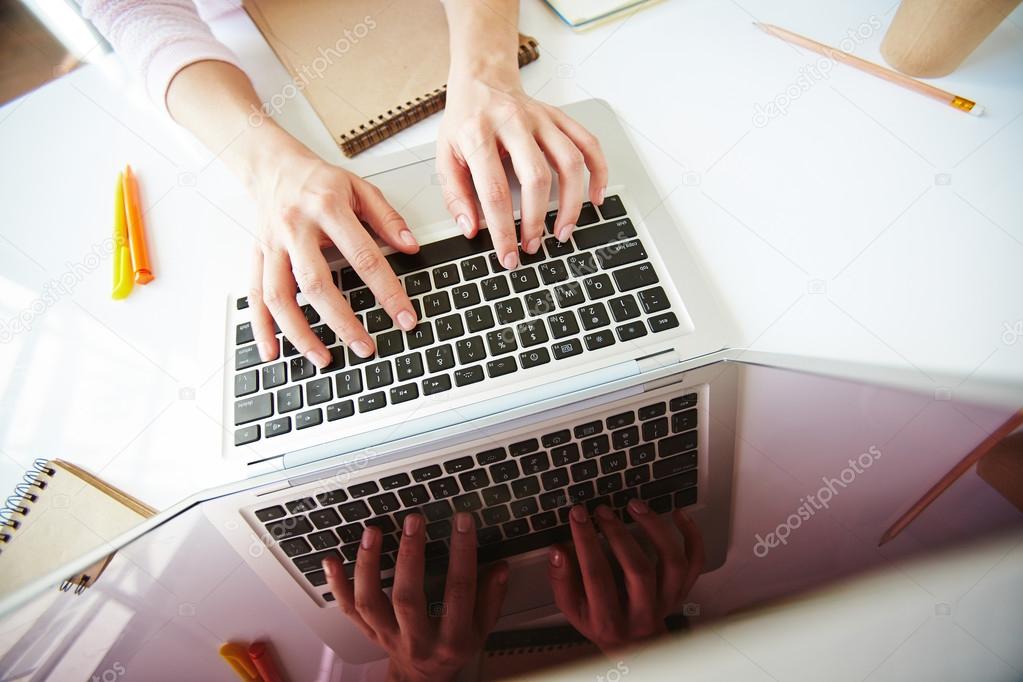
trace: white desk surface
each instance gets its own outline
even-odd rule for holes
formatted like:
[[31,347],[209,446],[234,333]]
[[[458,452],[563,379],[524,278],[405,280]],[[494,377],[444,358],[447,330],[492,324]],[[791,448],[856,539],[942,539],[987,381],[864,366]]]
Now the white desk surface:
[[[1013,13],[956,73],[937,84],[985,104],[987,114],[973,118],[840,65],[821,80],[800,81],[817,58],[763,34],[750,25],[755,17],[834,44],[861,29],[854,53],[879,62],[878,46],[894,9],[892,0],[856,3],[668,1],[578,36],[567,29],[537,0],[524,1],[521,29],[538,38],[543,57],[522,71],[528,92],[553,104],[602,97],[616,109],[707,276],[741,326],[736,346],[828,357],[1023,381],[1023,205],[1019,193],[1023,136],[1023,10]],[[0,324],[0,488],[8,490],[35,457],[67,457],[160,508],[187,494],[241,475],[219,457],[221,338],[210,313],[245,286],[256,210],[228,171],[129,87],[112,59],[58,80],[0,109]],[[122,302],[110,301],[110,261],[102,246],[111,231],[112,186],[117,170],[129,161],[140,175],[157,280]],[[237,51],[265,98],[279,91],[287,76],[240,10],[217,21],[216,30]],[[286,105],[281,121],[326,158],[346,165],[306,103],[297,97]],[[437,115],[366,154],[371,158],[435,139]],[[785,115],[755,121],[756,108],[791,92]],[[10,323],[21,316],[32,329],[9,334]],[[51,281],[63,279],[68,287],[55,293]]]

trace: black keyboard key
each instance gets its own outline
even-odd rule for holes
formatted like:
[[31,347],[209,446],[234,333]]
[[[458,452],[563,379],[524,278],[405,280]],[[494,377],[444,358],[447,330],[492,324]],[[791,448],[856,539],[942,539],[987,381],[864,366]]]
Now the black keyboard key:
[[446,461],[443,466],[445,470],[448,474],[454,474],[472,469],[474,465],[473,460],[470,456],[464,456],[462,457]]
[[242,446],[259,440],[260,436],[260,425],[251,425],[235,430],[234,442],[235,446]]
[[394,360],[396,374],[399,381],[408,381],[422,376],[424,372],[421,353],[413,352],[402,356]]
[[641,466],[630,468],[624,472],[625,486],[634,487],[650,481],[650,467],[647,465],[642,465]]
[[377,308],[371,310],[366,313],[365,323],[366,329],[371,334],[390,329],[393,325],[393,321],[386,311],[381,308]]
[[612,274],[618,289],[623,292],[629,291],[657,283],[659,279],[651,263],[647,262],[643,262],[638,264],[616,270]]
[[639,292],[638,296],[645,312],[649,314],[661,311],[667,309],[670,305],[669,300],[663,288],[658,286]]
[[405,277],[405,286],[408,296],[416,296],[430,291],[432,287],[429,275],[426,271],[411,274]]
[[605,198],[599,208],[604,220],[609,220],[621,217],[626,213],[623,203],[618,195],[612,195]]
[[389,391],[391,405],[396,405],[413,400],[419,397],[419,389],[417,384],[413,383],[408,383],[393,387]]
[[622,322],[639,317],[641,313],[634,297],[630,293],[607,301],[612,316],[616,322]]
[[598,271],[597,263],[592,254],[587,252],[570,255],[566,260],[569,269],[575,277],[583,277],[594,274]]
[[590,458],[606,454],[611,450],[609,438],[605,433],[597,436],[583,440],[581,444],[581,448],[584,458]]
[[371,515],[370,510],[364,501],[360,500],[357,500],[339,505],[338,510],[346,522],[350,523],[364,519]]
[[[566,489],[569,506],[590,500],[596,497],[595,487],[592,481],[587,480],[580,483],[570,486]],[[593,476],[596,476],[596,467],[595,463],[588,463],[593,465]]]
[[316,504],[312,499],[307,497],[294,500],[285,503],[285,506],[290,513],[295,514],[300,514],[317,508]]
[[328,421],[334,421],[354,415],[354,403],[350,400],[344,401],[332,404],[327,407],[327,417]]
[[517,350],[517,346],[514,334],[510,327],[507,327],[488,332],[486,336],[487,345],[491,356],[497,356]]
[[510,507],[512,515],[518,519],[530,516],[540,511],[536,498],[528,497],[527,498],[511,502]]
[[538,440],[535,438],[525,440],[514,443],[509,446],[509,452],[514,457],[519,457],[525,454],[537,451],[540,447]]
[[463,279],[468,281],[480,278],[485,276],[490,273],[487,267],[486,259],[482,256],[478,256],[461,262],[461,271]]
[[451,535],[452,526],[450,520],[441,520],[427,524],[425,529],[430,540],[441,540],[448,539]]
[[393,383],[393,378],[391,370],[391,366],[389,362],[380,362],[366,367],[366,375],[365,382],[367,390],[373,390]]
[[616,327],[615,331],[620,341],[624,342],[645,336],[647,332],[646,328],[640,320],[636,320]]
[[457,476],[464,491],[472,491],[480,489],[490,485],[489,477],[484,469],[473,469],[468,471],[464,471]]
[[460,280],[457,264],[452,263],[433,269],[432,273],[435,287],[440,288],[458,284]]
[[[286,357],[290,357],[298,355],[298,351],[290,341],[286,337],[282,337],[282,341],[281,343],[283,355]],[[275,327],[276,329],[276,322]]]
[[663,458],[668,457],[683,452],[697,448],[697,430],[692,430],[681,434],[662,439],[658,443],[658,457]]
[[546,329],[542,320],[530,320],[517,325],[516,328],[522,347],[527,348],[546,343],[549,339]]
[[436,479],[429,482],[429,487],[435,499],[440,499],[452,496],[457,494],[461,491],[458,486],[457,480],[452,476]]
[[638,413],[641,420],[646,420],[661,416],[666,413],[666,406],[664,402],[660,402],[645,406],[639,409]]
[[671,399],[669,405],[670,409],[674,412],[687,409],[694,407],[697,403],[698,398],[696,393],[691,393]]
[[678,327],[679,323],[675,313],[669,312],[660,315],[648,318],[647,323],[652,333],[656,333]]
[[626,453],[623,451],[616,451],[602,456],[599,461],[602,474],[608,474],[621,471],[625,469],[627,465],[626,458]]
[[577,246],[581,249],[588,249],[614,242],[636,237],[636,232],[631,220],[625,218],[620,220],[573,231],[573,238]]
[[439,341],[446,341],[460,337],[465,334],[461,316],[457,314],[442,317],[435,321],[437,332],[437,337]]
[[427,321],[418,323],[411,331],[406,333],[407,346],[409,350],[416,350],[430,345],[434,343],[434,335],[431,323]]
[[346,266],[340,270],[340,285],[343,290],[347,291],[366,286],[352,266]]
[[308,516],[309,520],[315,525],[317,529],[321,529],[333,527],[341,524],[342,520],[335,510],[331,508],[313,510]]
[[577,227],[584,227],[599,222],[600,219],[594,206],[591,202],[584,202],[581,209],[579,216],[576,222]]
[[424,379],[422,383],[424,395],[433,395],[445,391],[450,390],[452,386],[450,377],[447,375],[438,375],[440,376],[431,377]]
[[325,346],[330,346],[337,342],[336,334],[326,325],[319,325],[312,327],[312,331]]
[[259,371],[255,369],[236,374],[234,378],[234,396],[238,398],[255,393],[259,387]]
[[669,423],[667,418],[663,417],[647,421],[642,424],[643,441],[651,441],[658,440],[668,435],[669,431]]
[[673,433],[678,433],[696,428],[697,422],[697,409],[690,409],[673,414],[671,422]]
[[598,475],[598,462],[591,460],[585,460],[571,465],[571,470],[573,481],[580,482],[593,478]]
[[675,491],[684,489],[696,484],[697,480],[697,474],[696,470],[691,470],[686,472],[665,478],[658,478],[654,475],[654,480],[640,487],[640,496],[645,500],[670,493]]
[[532,265],[542,261],[546,258],[542,248],[541,248],[534,254],[530,254],[519,248],[519,260],[521,265]]
[[631,425],[635,422],[635,414],[631,411],[624,412],[609,416],[604,422],[609,430],[614,430]]
[[523,455],[520,461],[521,468],[524,474],[538,474],[547,470],[550,466],[550,462],[546,451],[541,450],[539,452]]
[[440,465],[430,465],[412,471],[412,476],[415,481],[420,482],[436,479],[443,475]]
[[362,374],[360,369],[351,369],[336,375],[335,380],[336,395],[340,398],[345,397],[362,392]]
[[279,543],[280,548],[284,551],[287,556],[292,557],[310,552],[312,548],[305,538],[301,537],[297,537],[291,539],[285,540]]
[[254,338],[250,322],[245,322],[237,325],[236,328],[236,345],[254,342]]
[[524,319],[525,313],[522,303],[518,298],[510,298],[497,302],[494,306],[497,316],[498,321],[502,324],[509,324]]
[[369,481],[349,486],[348,493],[353,498],[357,498],[372,494],[379,492],[379,488],[377,483],[373,481]]
[[554,466],[564,466],[575,462],[580,459],[580,451],[577,443],[568,443],[563,446],[553,447],[551,450],[551,455]]
[[550,258],[556,258],[570,254],[575,250],[570,240],[564,243],[560,242],[554,237],[549,237],[544,240],[544,242],[547,252]]
[[470,333],[474,333],[495,327],[494,316],[489,306],[480,306],[466,311],[464,314],[467,328]]
[[305,516],[291,517],[265,524],[266,529],[274,540],[279,541],[308,534],[314,530],[314,529]]
[[588,297],[592,300],[596,300],[602,298],[613,295],[615,292],[609,276],[605,274],[600,274],[585,279],[584,283]]
[[640,442],[640,438],[639,429],[636,425],[612,432],[612,444],[615,449],[622,450],[637,446]]
[[469,283],[456,287],[452,291],[452,296],[455,308],[460,310],[471,306],[478,305],[481,301],[479,287],[474,283]]
[[236,306],[238,310],[248,309],[249,305],[247,297],[242,297],[237,299]]
[[395,253],[386,257],[393,271],[399,276],[418,271],[487,252],[493,248],[493,243],[488,231],[482,229],[476,237],[470,240],[460,235],[422,245],[417,253],[413,254]]
[[641,445],[631,448],[629,452],[630,458],[630,464],[634,466],[653,461],[656,455],[655,443],[646,443]]
[[504,538],[499,527],[484,527],[477,530],[477,540],[478,546],[490,545],[499,542]]
[[511,482],[511,489],[516,499],[520,499],[537,495],[540,491],[540,484],[537,476],[531,476],[515,480]]
[[480,382],[484,379],[484,373],[483,368],[479,365],[474,365],[473,367],[461,368],[454,372],[455,382],[459,387]]
[[[503,532],[507,538],[513,538],[523,536],[530,532],[530,528],[527,520],[523,519],[518,519],[504,524],[502,527]],[[505,547],[511,543],[504,543]],[[481,561],[478,554],[477,559]]]
[[427,366],[430,372],[433,373],[453,368],[455,365],[454,354],[450,344],[445,344],[425,351]]
[[555,311],[556,307],[551,292],[546,290],[543,290],[526,293],[523,297],[525,304],[526,310],[530,316],[539,317]]
[[359,412],[364,413],[376,410],[382,408],[386,405],[386,397],[385,392],[381,391],[361,396],[358,399]]
[[295,419],[296,429],[300,430],[306,428],[322,424],[322,413],[321,409],[317,408],[315,409],[302,412],[296,415]]
[[260,364],[261,361],[256,344],[252,344],[237,349],[235,353],[235,370],[242,370]]
[[470,492],[465,494],[457,496],[451,500],[456,512],[473,512],[483,508],[483,503],[478,492]]
[[[409,487],[400,489],[397,493],[406,507],[416,507],[424,504],[428,502],[430,498],[426,487],[422,485],[416,485]],[[412,475],[415,476],[415,471]]]
[[539,348],[519,353],[519,361],[523,369],[527,369],[548,363],[551,360],[550,355],[546,348]]
[[285,413],[297,410],[303,407],[303,400],[301,386],[297,385],[277,390],[277,409],[278,413]]
[[603,269],[611,269],[647,259],[647,253],[639,240],[634,239],[610,245],[596,252],[596,257]]
[[559,313],[548,316],[547,321],[550,327],[553,338],[559,339],[579,333],[579,327],[574,313],[570,310],[566,310]]
[[375,514],[380,515],[390,514],[398,510],[400,507],[397,497],[392,493],[388,492],[369,498],[369,504]]
[[496,276],[482,281],[481,285],[483,296],[486,301],[493,301],[510,295],[510,291],[507,276],[503,275]]
[[552,491],[566,486],[570,483],[568,467],[560,467],[550,471],[546,471],[540,476],[544,491]]
[[610,329],[605,329],[585,335],[583,339],[588,350],[595,350],[607,347],[614,344],[615,340]]
[[344,502],[349,498],[343,489],[337,489],[328,492],[317,494],[316,499],[322,506],[330,506]]
[[603,430],[603,421],[597,420],[578,425],[573,430],[576,438],[581,439],[588,438],[602,432]]
[[328,557],[332,557],[340,561],[341,558],[338,552],[334,550],[319,552],[295,558],[293,561],[297,568],[304,573],[321,569],[323,560]]
[[503,447],[498,447],[481,452],[476,455],[476,461],[481,466],[486,466],[506,459],[507,453]]
[[519,474],[518,464],[515,460],[503,461],[490,466],[489,471],[491,477],[494,483],[504,483],[518,478]]
[[566,444],[571,440],[571,434],[568,429],[565,429],[546,434],[542,436],[541,441],[545,448],[550,448]]
[[650,509],[659,514],[668,512],[672,510],[672,500],[671,495],[665,495],[652,499],[648,502]]
[[330,378],[324,377],[309,382],[305,384],[307,404],[311,406],[320,404],[331,400],[333,396]]
[[234,407],[234,422],[236,426],[248,423],[254,421],[267,418],[273,414],[273,395],[267,393],[236,401]]
[[362,288],[350,292],[348,297],[351,308],[354,312],[358,312],[372,308],[377,303],[373,294],[368,288]]
[[598,302],[579,308],[578,312],[583,328],[589,330],[607,326],[610,322],[606,308],[603,303]]
[[510,488],[505,483],[487,488],[482,491],[482,496],[486,505],[491,506],[499,505],[509,501],[511,498]]
[[423,516],[429,521],[438,521],[451,517],[453,513],[450,503],[446,500],[439,500],[425,505],[422,508]]
[[345,347],[341,346],[335,346],[327,349],[331,357],[330,363],[320,371],[325,374],[335,372],[345,367]]
[[562,308],[568,308],[585,302],[585,297],[581,286],[578,281],[570,281],[565,283],[557,285],[554,290],[554,294],[558,304]]
[[337,546],[339,542],[337,535],[331,530],[324,530],[307,536],[314,549],[319,550],[325,550]]
[[258,510],[255,513],[256,518],[260,521],[265,523],[266,522],[273,521],[282,518],[286,515],[283,507],[278,505]]
[[697,487],[692,487],[678,492],[677,491],[674,497],[674,505],[676,508],[680,508],[694,504],[697,502]]
[[405,473],[400,473],[383,477],[379,480],[382,490],[393,490],[408,485],[411,481],[409,475]]
[[486,351],[484,345],[483,338],[480,335],[458,340],[455,345],[460,364],[469,364],[483,360],[486,356]]
[[425,316],[434,317],[450,312],[452,308],[450,297],[447,291],[439,291],[426,295],[423,299]]
[[653,463],[653,477],[658,478],[674,475],[691,469],[697,466],[697,451],[691,451],[685,453],[666,458],[660,459]]
[[383,358],[398,354],[404,352],[403,332],[400,330],[393,330],[376,336],[377,356]]
[[262,381],[264,389],[275,388],[284,384],[287,382],[286,369],[286,363],[281,362],[270,365],[267,365],[262,368]]
[[517,365],[514,357],[505,357],[493,360],[486,363],[487,373],[489,377],[494,378],[507,375],[517,371]]
[[624,487],[623,484],[622,474],[617,472],[612,474],[598,478],[596,482],[597,495],[609,495],[620,490]]
[[583,349],[582,344],[578,338],[574,338],[558,342],[551,346],[555,358],[559,360],[574,356],[582,353]]
[[541,279],[545,285],[549,285],[564,281],[569,278],[568,271],[564,262],[560,260],[556,260],[542,263],[537,268]]
[[316,368],[314,364],[305,357],[297,357],[290,360],[290,373],[291,381],[300,381],[314,376],[316,372]]

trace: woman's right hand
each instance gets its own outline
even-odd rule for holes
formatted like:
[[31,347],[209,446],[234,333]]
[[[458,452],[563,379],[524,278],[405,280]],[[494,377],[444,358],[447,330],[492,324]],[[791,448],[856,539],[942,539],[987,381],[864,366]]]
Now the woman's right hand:
[[575,557],[563,547],[553,547],[549,553],[549,575],[556,604],[564,614],[569,623],[607,654],[666,633],[665,618],[691,590],[704,565],[704,545],[698,526],[683,512],[677,509],[670,515],[657,514],[638,498],[628,502],[628,511],[655,550],[656,559],[649,558],[632,534],[610,508],[603,505],[597,508],[595,514],[599,527],[623,573],[625,592],[620,596],[609,561],[601,545],[592,519],[582,505],[573,506],[570,515]]
[[340,168],[326,163],[283,131],[268,123],[260,139],[270,147],[260,156],[265,160],[252,168],[247,179],[249,188],[259,203],[260,231],[255,249],[249,297],[253,334],[263,361],[277,359],[280,349],[275,337],[274,320],[294,347],[321,369],[331,363],[330,352],[313,331],[296,301],[296,292],[300,290],[322,319],[357,356],[368,357],[375,351],[374,342],[336,286],[321,248],[334,244],[373,293],[376,301],[402,330],[409,331],[417,325],[417,317],[406,292],[374,240],[370,230],[390,246],[403,253],[415,253],[420,248],[408,226],[375,186]]

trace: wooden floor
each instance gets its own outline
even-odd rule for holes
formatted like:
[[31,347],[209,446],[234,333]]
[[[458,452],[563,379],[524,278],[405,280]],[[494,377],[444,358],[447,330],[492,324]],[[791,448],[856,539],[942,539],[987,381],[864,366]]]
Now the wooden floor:
[[5,103],[73,69],[77,64],[67,51],[18,0],[0,0],[0,104]]

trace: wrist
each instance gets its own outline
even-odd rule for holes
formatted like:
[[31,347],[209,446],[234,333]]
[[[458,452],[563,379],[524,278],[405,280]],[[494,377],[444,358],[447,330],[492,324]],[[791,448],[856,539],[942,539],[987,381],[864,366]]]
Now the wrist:
[[248,125],[224,154],[225,161],[251,194],[257,194],[267,178],[278,172],[289,158],[310,156],[311,152],[288,133],[269,117],[254,113],[250,118]]

